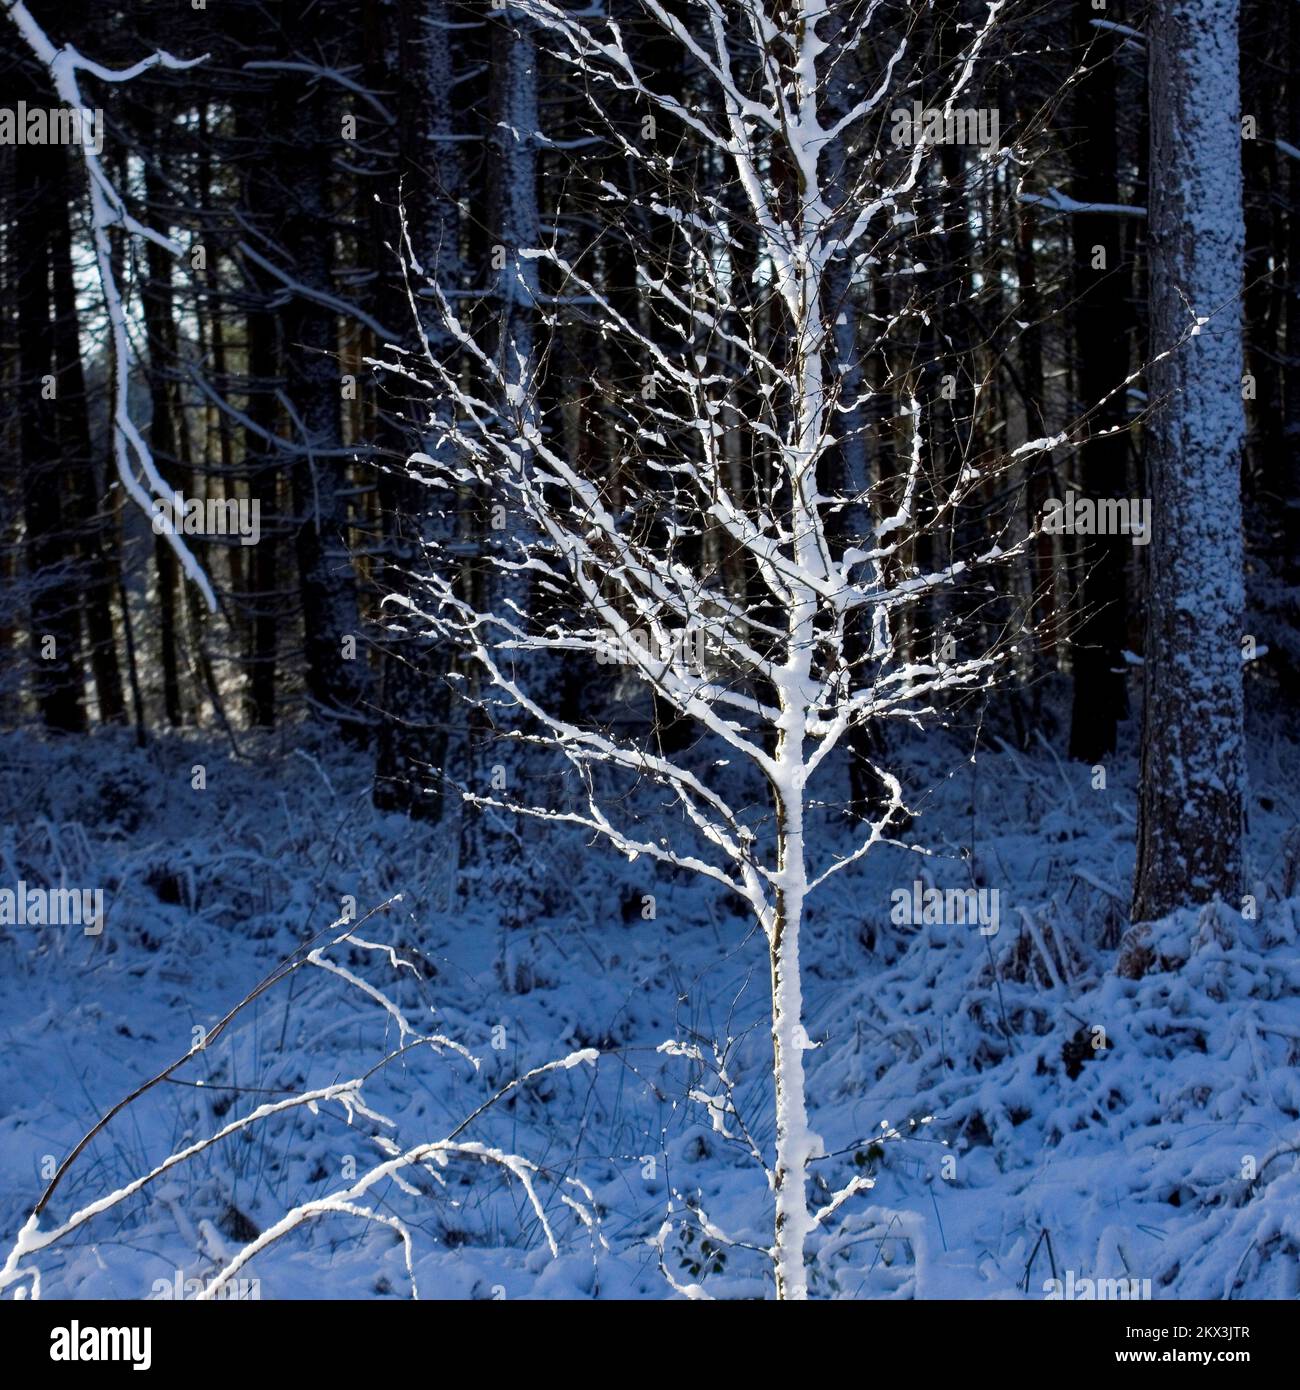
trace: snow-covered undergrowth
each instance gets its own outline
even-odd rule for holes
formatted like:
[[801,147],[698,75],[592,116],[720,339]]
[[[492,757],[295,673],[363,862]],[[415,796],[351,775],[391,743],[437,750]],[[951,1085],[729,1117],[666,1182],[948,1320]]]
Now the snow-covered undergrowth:
[[[480,1060],[477,1068],[450,1048],[413,1047],[372,1073],[357,1106],[296,1107],[207,1148],[34,1257],[44,1295],[143,1299],[206,1278],[292,1207],[342,1192],[395,1151],[446,1139],[528,1159],[530,1181],[470,1151],[374,1184],[364,1203],[381,1221],[342,1211],[316,1215],[238,1272],[263,1298],[407,1296],[413,1272],[423,1297],[665,1297],[673,1281],[720,1298],[769,1293],[770,1194],[748,1143],[768,1149],[773,1131],[766,947],[736,903],[664,869],[626,861],[562,828],[530,831],[538,907],[531,926],[505,932],[486,901],[457,901],[453,826],[418,829],[369,807],[367,762],[330,747],[247,741],[242,762],[213,740],[163,739],[146,753],[103,734],[57,745],[9,735],[0,744],[0,882],[104,887],[108,921],[97,938],[67,927],[0,929],[0,1161],[11,1178],[0,1200],[6,1248],[56,1165],[104,1110],[180,1056],[293,951],[356,902],[358,915],[402,894],[358,933],[396,955],[343,942],[325,955],[350,976],[300,969],[251,1003],[213,1043],[111,1121],[71,1167],[41,1221],[48,1228],[261,1105],[363,1075],[403,1044],[391,1003],[422,1033],[445,1035]],[[804,950],[812,1123],[830,1153],[813,1164],[818,1202],[859,1174],[875,1185],[848,1198],[811,1239],[813,1297],[1043,1297],[1049,1278],[1150,1280],[1152,1297],[1294,1297],[1300,1289],[1300,946],[1300,852],[1288,742],[1258,739],[1249,841],[1257,913],[1183,911],[1140,940],[1123,935],[1132,857],[1134,767],[1111,765],[1106,789],[1046,748],[986,750],[975,763],[948,737],[899,751],[921,795],[910,837],[936,855],[881,849],[810,902]],[[998,928],[891,921],[891,902],[931,886],[998,889]],[[542,1074],[474,1113],[528,1069],[594,1047],[598,1060]],[[849,837],[836,810],[825,808],[819,835]],[[191,789],[193,765],[207,767],[207,790]]]

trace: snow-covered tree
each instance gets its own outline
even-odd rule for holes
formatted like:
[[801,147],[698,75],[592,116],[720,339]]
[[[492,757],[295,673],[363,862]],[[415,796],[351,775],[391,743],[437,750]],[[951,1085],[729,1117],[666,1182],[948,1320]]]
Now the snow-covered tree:
[[[446,448],[411,459],[437,507],[467,490],[491,498],[502,519],[480,538],[495,601],[483,602],[460,581],[457,548],[430,544],[422,591],[388,600],[464,650],[477,677],[463,686],[505,739],[567,759],[571,782],[528,780],[518,789],[462,784],[461,795],[491,814],[525,814],[588,828],[627,854],[690,870],[742,896],[770,952],[775,1133],[773,1265],[778,1298],[806,1297],[805,1248],[812,1231],[861,1181],[816,1213],[807,1198],[807,1164],[823,1152],[806,1112],[799,932],[809,894],[895,834],[906,807],[900,780],[879,765],[880,804],[848,854],[817,852],[813,787],[855,730],[893,719],[924,720],[952,693],[980,688],[994,676],[1007,642],[971,602],[950,613],[943,597],[1017,549],[996,523],[962,554],[959,523],[974,507],[991,512],[998,459],[982,459],[938,478],[923,476],[928,403],[909,376],[906,474],[866,477],[863,378],[845,334],[852,282],[866,273],[915,275],[908,233],[936,176],[934,136],[961,120],[1002,4],[989,4],[945,67],[926,73],[913,56],[913,25],[880,2],[693,0],[675,8],[644,0],[617,19],[597,7],[571,10],[545,0],[515,0],[504,22],[529,24],[540,50],[584,83],[592,133],[620,156],[621,179],[591,175],[582,230],[554,228],[509,249],[533,313],[512,305],[493,334],[477,331],[433,284],[458,355],[387,361],[456,406]],[[602,392],[616,457],[575,457],[547,416],[547,334],[579,314],[642,372]],[[697,748],[669,755],[656,739],[578,715],[551,696],[559,663],[614,664],[700,733]],[[634,780],[664,787],[680,819],[675,835],[648,830],[625,797]],[[640,308],[601,274],[615,244],[630,249]],[[676,52],[689,76],[685,89],[654,71],[644,54]],[[738,761],[767,789],[760,805],[740,804]],[[861,355],[881,345],[893,324],[863,325]],[[899,633],[940,612],[925,630],[924,655]],[[933,115],[930,140],[913,118],[920,95]],[[539,131],[509,130],[510,140],[546,143]],[[893,322],[924,310],[909,300]]]

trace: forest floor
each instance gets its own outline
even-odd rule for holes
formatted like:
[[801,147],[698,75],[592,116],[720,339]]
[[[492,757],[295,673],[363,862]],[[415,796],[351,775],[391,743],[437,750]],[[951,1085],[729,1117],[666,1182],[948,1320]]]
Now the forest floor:
[[[537,1163],[536,1208],[515,1174],[470,1157],[375,1185],[366,1204],[408,1228],[422,1297],[669,1297],[671,1279],[715,1297],[764,1296],[771,1210],[765,1177],[729,1116],[718,1123],[712,1044],[722,1046],[738,1112],[760,1149],[772,1138],[767,960],[761,938],[723,893],[548,826],[526,841],[537,906],[527,925],[504,929],[483,892],[455,897],[455,826],[414,827],[369,805],[369,760],[322,739],[295,749],[291,732],[243,740],[244,760],[212,737],[169,735],[140,753],[123,734],[46,744],[22,734],[0,738],[0,882],[104,886],[107,924],[97,937],[69,928],[0,927],[0,1235],[6,1248],[56,1164],[105,1109],[174,1060],[353,897],[361,914],[401,892],[356,935],[402,948],[400,958],[346,943],[328,953],[345,974],[304,968],[256,999],[213,1044],[115,1118],[72,1166],[44,1216],[47,1227],[263,1103],[365,1073],[402,1041],[394,1009],[475,1055],[415,1047],[366,1082],[366,1111],[327,1102],[265,1121],[205,1150],[35,1257],[44,1296],[135,1299],[168,1296],[204,1278],[292,1206],[334,1193],[398,1148],[444,1138],[514,1076],[584,1048],[600,1058],[541,1075],[490,1107],[459,1136]],[[1114,760],[1103,788],[1040,741],[1024,752],[993,746],[973,761],[955,734],[934,735],[898,750],[921,810],[909,836],[937,852],[926,858],[887,846],[829,882],[810,907],[804,956],[810,1112],[829,1155],[813,1164],[816,1203],[860,1175],[875,1187],[850,1198],[812,1240],[811,1291],[823,1297],[1044,1298],[1055,1275],[1079,1298],[1087,1280],[1138,1279],[1150,1297],[1295,1298],[1300,1292],[1300,766],[1290,734],[1266,728],[1252,742],[1249,865],[1257,912],[1185,910],[1154,927],[1143,979],[1117,975],[1133,860],[1136,764]],[[394,1227],[332,1212],[303,1225],[240,1270],[244,1294],[265,1297],[407,1297],[412,1279]],[[999,929],[891,922],[892,895],[922,885],[999,887]],[[829,807],[816,826],[821,847],[850,844],[846,820]],[[592,1229],[568,1201],[597,1210]]]

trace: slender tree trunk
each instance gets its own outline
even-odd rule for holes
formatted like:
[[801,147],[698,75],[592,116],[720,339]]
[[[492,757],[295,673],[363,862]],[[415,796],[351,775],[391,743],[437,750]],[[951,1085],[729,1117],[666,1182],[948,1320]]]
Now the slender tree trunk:
[[34,687],[41,718],[49,730],[78,733],[86,728],[79,632],[79,596],[75,593],[72,534],[65,514],[64,473],[58,436],[55,334],[51,308],[50,273],[61,189],[56,160],[64,156],[61,150],[23,144],[15,151],[16,223],[14,254],[17,264],[17,311],[21,412],[22,493],[31,602],[31,634],[34,662]]
[[[142,306],[149,352],[149,386],[151,405],[150,444],[160,473],[171,486],[186,492],[189,484],[178,469],[174,383],[171,379],[176,357],[171,254],[150,241],[145,252],[148,277],[142,293]],[[180,675],[180,626],[177,605],[179,569],[174,552],[164,535],[156,535],[153,546],[157,578],[158,634],[163,680],[164,708],[168,724],[177,728],[183,721]],[[150,164],[146,170],[146,197],[155,216],[163,211],[167,191],[157,170]],[[154,121],[155,133],[162,123]]]
[[[1091,499],[1120,498],[1127,492],[1127,436],[1124,431],[1126,401],[1117,388],[1128,372],[1128,275],[1123,258],[1122,222],[1112,215],[1079,213],[1073,220],[1074,285],[1076,310],[1075,365],[1078,409],[1090,412],[1080,456],[1083,491]],[[1113,534],[1077,537],[1079,573],[1072,633],[1074,684],[1069,756],[1094,765],[1116,749],[1117,725],[1129,712],[1123,653],[1127,626],[1126,568],[1133,549],[1130,535]],[[1118,202],[1115,37],[1091,26],[1091,11],[1075,6],[1076,42],[1087,49],[1087,70],[1075,93],[1074,197],[1083,202]]]
[[[871,484],[864,401],[867,385],[859,347],[858,321],[861,307],[852,258],[843,254],[833,260],[826,274],[825,301],[833,332],[837,445],[833,457],[839,476],[827,480],[827,489],[838,488],[844,496],[859,499],[841,512],[842,536],[859,545],[872,535],[873,518],[866,498]],[[883,737],[875,724],[864,721],[849,731],[846,739],[851,809],[859,818],[868,818],[879,805],[883,787],[874,768],[883,750]],[[843,137],[826,156],[830,168],[827,180],[829,205],[842,208],[852,179],[852,152]],[[838,65],[828,83],[828,117],[837,119],[850,109],[854,96],[853,74],[845,60]],[[851,659],[862,659],[869,645],[866,610],[854,615],[847,638]],[[843,43],[846,26],[841,16],[827,22],[827,37],[834,43]],[[845,208],[846,220],[852,209]]]
[[[276,314],[267,306],[277,291],[268,273],[249,261],[244,268],[250,299],[243,326],[246,356],[247,424],[242,432],[242,459],[250,498],[259,501],[262,532],[247,561],[247,590],[239,597],[246,616],[250,643],[246,655],[245,717],[257,727],[269,728],[275,725],[279,682],[280,634],[284,608],[280,579],[284,520],[280,503],[282,467],[277,447],[267,439],[276,432],[280,412],[276,396],[282,384],[280,334]],[[253,157],[244,178],[242,215],[259,231],[270,236],[283,209],[277,181],[268,160]],[[236,117],[236,138],[241,146],[255,149],[261,130],[274,124],[275,101],[269,91],[241,106]]]
[[[494,348],[503,379],[500,407],[511,431],[535,421],[539,378],[535,315],[539,288],[536,262],[519,254],[541,244],[541,226],[537,198],[537,134],[540,130],[536,38],[532,24],[519,11],[508,8],[493,17],[491,40],[491,94],[489,223],[497,324]],[[487,886],[506,927],[523,925],[527,901],[538,891],[523,864],[519,830],[510,817],[467,816],[461,862],[485,869]],[[497,768],[510,779],[511,794],[529,796],[520,790],[530,777],[530,763],[521,745],[493,740],[491,733],[474,751],[471,775],[477,791],[488,793]],[[499,559],[514,560],[528,535],[528,522],[506,497],[489,497],[485,548]],[[529,573],[488,571],[494,605],[525,623],[536,621]],[[493,725],[504,734],[517,724],[517,713],[505,704],[493,710]],[[512,672],[526,687],[530,684],[523,657]],[[503,512],[492,514],[496,503],[503,503]],[[521,465],[527,452],[520,444]]]
[[[402,169],[407,219],[413,249],[424,273],[446,291],[461,285],[459,194],[461,174],[452,116],[453,57],[446,0],[425,0],[400,33],[398,166]],[[384,654],[373,802],[380,809],[403,812],[418,820],[437,821],[445,808],[438,772],[445,767],[453,711],[445,678],[454,656],[445,646],[414,630],[391,638]],[[455,523],[453,502],[440,511],[431,506],[428,490],[411,482],[399,462],[382,472],[380,486],[388,564],[380,570],[386,588],[406,589],[409,571],[420,563],[421,543],[444,535]],[[415,347],[414,325],[405,323],[410,310],[394,265],[386,268],[390,290],[383,318],[409,330]],[[440,314],[429,307],[420,324],[433,354],[444,360],[455,350]],[[380,431],[397,451],[414,446],[407,427]],[[442,398],[433,406],[436,423],[443,428],[451,424],[450,403]],[[445,446],[433,431],[418,446],[433,454]],[[391,240],[398,245],[396,225]]]
[[780,711],[771,781],[778,842],[778,861],[774,912],[769,933],[776,1130],[774,1263],[777,1299],[807,1299],[805,1250],[814,1222],[807,1201],[807,1164],[822,1151],[821,1140],[808,1127],[803,1053],[809,1046],[802,1018],[800,935],[808,878],[804,836],[805,754],[809,715],[807,693],[813,670],[818,602],[815,591],[801,578],[827,572],[816,508],[817,480],[805,461],[816,454],[827,428],[828,351],[833,351],[834,335],[823,301],[821,277],[816,267],[824,263],[826,231],[803,211],[820,199],[815,159],[809,179],[807,151],[796,136],[789,151],[804,173],[802,206],[790,221],[798,243],[780,290],[791,342],[789,435],[783,442],[781,465],[790,500],[789,525],[798,575],[792,582],[785,638],[786,659],[777,682],[776,697]]
[[1273,136],[1284,132],[1285,109],[1278,110],[1276,124],[1269,90],[1274,82],[1259,59],[1275,25],[1274,12],[1244,7],[1242,21],[1241,99],[1243,115],[1252,114],[1259,126],[1254,139],[1242,139],[1245,235],[1244,304],[1246,369],[1252,378],[1253,390],[1246,393],[1247,432],[1245,450],[1248,495],[1283,496],[1285,487],[1282,385],[1279,364],[1279,332],[1282,303],[1282,281],[1278,223],[1278,152]]
[[[1300,585],[1300,159],[1287,160],[1288,192],[1285,292],[1285,350],[1283,370],[1285,459],[1283,485],[1286,505],[1282,509],[1282,525],[1288,557],[1286,575],[1292,585]],[[1287,81],[1288,142],[1300,149],[1300,5],[1289,6],[1289,65]],[[1300,695],[1300,670],[1291,675],[1297,691]]]
[[[1019,316],[1026,325],[1019,338],[1020,391],[1027,439],[1042,438],[1046,435],[1044,350],[1035,235],[1038,223],[1033,205],[1015,203],[1014,255],[1019,301]],[[1028,549],[1027,563],[1030,592],[1026,621],[1030,671],[1035,678],[1044,666],[1056,663],[1056,644],[1052,620],[1056,609],[1056,554],[1052,535],[1041,530]],[[1031,455],[1026,478],[1026,522],[1031,530],[1039,524],[1052,488],[1052,471],[1049,453]],[[1036,709],[1040,701],[1040,687],[1036,682],[1029,697]]]
[[78,522],[80,556],[84,574],[85,630],[100,722],[116,724],[125,720],[125,705],[112,609],[117,556],[111,545],[110,513],[97,476],[91,433],[87,388],[81,358],[80,325],[72,266],[71,210],[75,197],[66,148],[51,149],[51,158],[58,157],[62,193],[56,200],[52,264],[56,346],[59,369],[59,433],[65,470],[71,483],[71,508]]
[[[205,319],[207,331],[207,349],[215,390],[226,397],[231,391],[230,361],[227,346],[227,310],[221,271],[221,256],[212,222],[215,206],[209,110],[205,102],[199,108],[199,126],[202,145],[198,165],[199,202],[204,221],[207,250]],[[227,412],[212,404],[205,411],[205,458],[210,459],[212,435],[217,434],[221,495],[225,501],[238,503],[242,497],[236,461],[234,427]],[[240,606],[246,586],[244,546],[235,544],[226,548],[229,588],[232,599],[228,612],[230,643],[235,652],[242,652],[247,642]]]
[[[335,722],[344,738],[357,745],[369,741],[368,708],[372,694],[349,544],[349,473],[342,453],[342,386],[336,312],[304,293],[294,293],[282,312],[286,391],[293,408],[290,432],[300,450],[291,472],[308,695],[320,711]],[[299,132],[299,139],[282,147],[281,168],[290,203],[278,236],[286,271],[309,290],[329,295],[334,291],[335,223],[331,160],[333,133],[340,130],[344,108],[322,83],[304,100],[299,79],[279,82],[278,129]],[[319,14],[313,0],[289,0],[284,24],[295,58],[313,58],[320,48]],[[338,44],[337,32],[330,32],[327,56]]]
[[[809,1129],[803,1056],[808,1043],[802,1020],[802,996],[799,946],[806,881],[802,791],[790,796],[788,785],[775,791],[778,837],[778,871],[784,878],[778,889],[770,942],[773,1055],[776,1117],[775,1214],[774,1264],[777,1299],[807,1299],[805,1251],[813,1223],[807,1200],[807,1163],[821,1148]],[[792,769],[802,763],[801,738],[796,734],[783,735],[777,750],[777,763]]]

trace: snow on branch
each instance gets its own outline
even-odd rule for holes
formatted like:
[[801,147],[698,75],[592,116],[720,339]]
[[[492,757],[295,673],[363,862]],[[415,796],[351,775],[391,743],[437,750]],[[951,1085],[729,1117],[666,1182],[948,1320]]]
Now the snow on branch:
[[[778,1297],[806,1297],[803,1245],[820,1223],[807,1206],[807,1165],[822,1152],[805,1109],[798,939],[807,894],[895,836],[907,810],[900,780],[876,766],[881,791],[849,853],[826,857],[804,822],[815,806],[809,787],[852,734],[893,719],[927,721],[940,704],[989,685],[1013,650],[1012,625],[993,638],[978,617],[991,570],[1015,562],[1027,542],[1011,507],[988,539],[988,495],[1017,459],[992,455],[936,469],[916,382],[905,387],[911,448],[906,474],[833,487],[842,424],[840,371],[832,347],[843,306],[827,293],[827,276],[888,212],[898,241],[922,234],[908,206],[928,195],[933,147],[924,140],[885,156],[845,159],[905,74],[906,39],[889,40],[884,77],[848,104],[830,94],[837,65],[858,62],[822,0],[798,0],[776,13],[764,0],[641,1],[642,15],[687,55],[703,93],[694,102],[658,89],[616,20],[597,9],[576,13],[548,0],[514,0],[500,19],[520,46],[543,45],[581,79],[597,126],[632,174],[620,185],[607,163],[575,161],[569,180],[587,184],[603,255],[617,242],[633,270],[641,312],[632,316],[592,268],[595,257],[571,236],[509,247],[506,273],[531,286],[544,265],[553,295],[516,300],[486,329],[434,280],[410,300],[414,318],[439,317],[439,352],[421,327],[422,355],[391,350],[376,365],[413,383],[431,403],[422,443],[408,468],[446,524],[385,606],[464,656],[453,685],[524,765],[544,751],[567,774],[503,791],[441,769],[442,778],[471,806],[585,828],[624,854],[683,868],[739,894],[765,938],[771,959],[777,1127],[775,1163],[746,1143],[768,1174],[776,1213],[772,1258]],[[569,313],[641,371],[598,391],[602,449],[579,452],[544,388],[550,339]],[[619,665],[627,683],[695,729],[699,750],[671,755],[635,728],[572,712],[559,694],[574,665]],[[635,98],[725,171],[738,196],[729,205],[677,172],[650,140],[631,142],[605,109],[613,96]],[[974,82],[1004,5],[995,0],[967,34],[934,99],[948,116]],[[692,1090],[722,1134],[746,1135],[719,1055],[713,1087]],[[449,512],[466,489],[488,500],[503,520],[467,540]],[[651,828],[639,819],[627,790],[644,781],[666,791],[673,814]],[[510,127],[545,142],[526,92],[510,94]],[[948,612],[950,652],[916,650],[938,611]],[[757,805],[736,799],[737,759],[766,792]],[[734,274],[740,241],[756,246],[752,285]],[[673,251],[643,233],[651,209]],[[512,208],[519,225],[544,226],[535,208]],[[776,315],[752,313],[751,296],[772,300]],[[853,1183],[833,1200],[832,1213],[864,1189]],[[468,552],[483,580],[463,583]],[[979,540],[966,520],[979,505]],[[416,266],[404,223],[405,262]],[[863,524],[842,525],[848,505]],[[828,175],[832,155],[848,176]]]
[[[159,245],[175,257],[184,253],[180,244],[133,218],[109,177],[91,141],[79,141],[88,179],[92,233],[98,281],[109,326],[114,364],[113,451],[117,474],[130,498],[148,514],[154,498],[170,499],[172,492],[156,468],[153,456],[130,414],[131,354],[125,302],[115,274],[109,231],[115,227]],[[56,47],[21,0],[3,0],[5,11],[38,61],[43,65],[60,100],[75,112],[87,109],[78,83],[80,72],[114,84],[126,83],[155,67],[182,71],[206,60],[205,56],[185,61],[160,50],[126,68],[111,70],[85,57],[72,44]],[[216,597],[206,573],[176,528],[166,528],[165,539],[177,556],[181,568],[201,592],[211,612],[217,609]],[[135,474],[137,465],[151,493]]]
[[1139,31],[1131,27],[1118,22],[1094,18],[1089,21],[1092,27],[1102,31],[1114,33],[1133,43],[1137,47],[1145,47],[1145,36]]
[[[16,1297],[40,1295],[40,1269],[31,1260],[104,1213],[120,1205],[166,1174],[227,1139],[302,1109],[317,1113],[322,1105],[338,1105],[350,1126],[360,1117],[376,1128],[370,1139],[387,1157],[340,1191],[295,1206],[231,1257],[198,1297],[210,1300],[251,1259],[312,1218],[334,1212],[388,1225],[402,1239],[413,1296],[419,1297],[413,1266],[413,1243],[408,1223],[392,1211],[389,1198],[380,1197],[384,1212],[358,1201],[389,1179],[408,1195],[420,1195],[404,1178],[405,1171],[419,1167],[436,1176],[454,1158],[498,1167],[520,1184],[554,1255],[560,1253],[554,1220],[537,1189],[538,1179],[577,1190],[578,1198],[560,1190],[560,1200],[600,1242],[594,1196],[578,1178],[554,1175],[530,1160],[489,1145],[459,1138],[474,1121],[520,1086],[550,1072],[597,1064],[599,1051],[590,1047],[533,1068],[500,1088],[456,1126],[446,1138],[400,1148],[381,1132],[395,1123],[371,1107],[363,1097],[366,1084],[396,1061],[408,1062],[417,1049],[458,1056],[477,1071],[481,1063],[466,1047],[446,1035],[422,1033],[388,994],[326,956],[328,948],[342,944],[385,957],[398,974],[416,969],[390,945],[359,938],[356,929],[397,900],[391,898],[352,923],[339,919],[317,936],[331,935],[325,946],[307,946],[277,967],[182,1056],[110,1109],[91,1129],[60,1166],[12,1244],[0,1270],[0,1293],[17,1285]],[[181,1147],[130,1181],[78,1208],[62,1220],[43,1229],[41,1216],[62,1178],[90,1142],[112,1119],[214,1042],[247,1006],[292,974],[307,966],[315,967],[357,989],[396,1022],[400,1043],[361,1075],[266,1102],[203,1137]]]
[[1142,218],[1147,217],[1147,208],[1136,205],[1114,204],[1078,201],[1050,186],[1046,193],[1041,194],[1026,192],[1018,193],[1020,203],[1039,206],[1055,211],[1071,214],[1098,214]]

